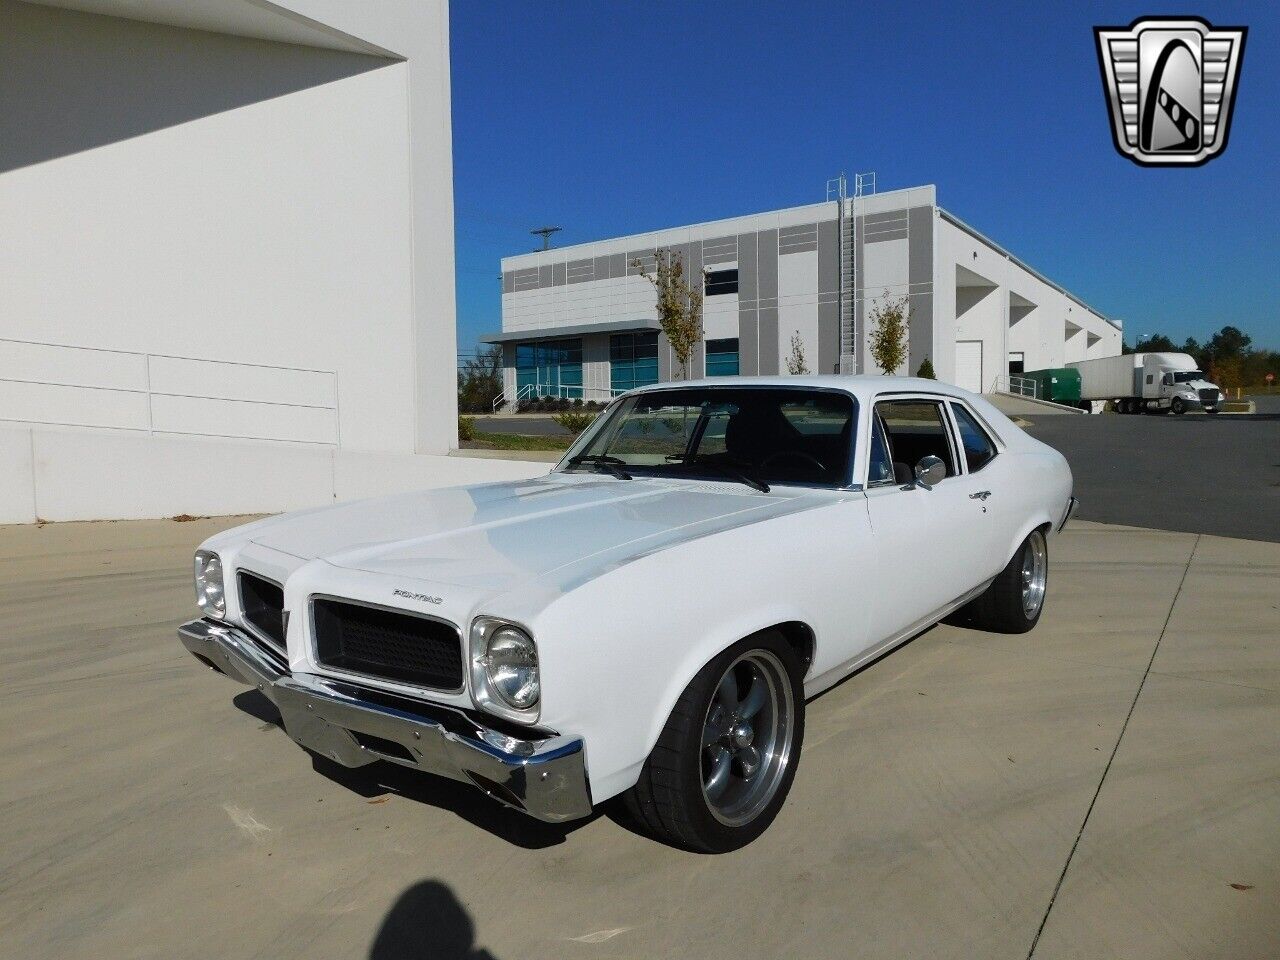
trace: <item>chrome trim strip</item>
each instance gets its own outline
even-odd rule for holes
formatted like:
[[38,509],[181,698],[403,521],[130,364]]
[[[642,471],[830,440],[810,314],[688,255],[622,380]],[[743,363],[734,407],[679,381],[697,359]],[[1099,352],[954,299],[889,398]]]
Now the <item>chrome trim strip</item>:
[[[383,760],[470,783],[500,802],[546,822],[562,822],[590,815],[592,807],[583,740],[557,733],[526,740],[483,725],[475,716],[450,706],[425,702],[418,705],[404,696],[389,695],[390,700],[406,702],[407,710],[378,700],[373,690],[315,675],[287,675],[268,662],[243,631],[206,620],[194,620],[177,630],[183,645],[202,660],[241,683],[256,687],[279,708],[287,735],[302,746],[351,768]],[[383,741],[397,750],[384,752],[356,735]]]
[[[401,690],[440,694],[458,695],[466,692],[468,671],[467,658],[468,651],[463,632],[459,625],[450,620],[413,610],[340,596],[317,593],[308,596],[307,604],[308,628],[307,639],[310,655],[314,663],[327,674],[354,680],[393,685]],[[371,674],[362,674],[330,666],[320,659],[315,632],[314,604],[315,600],[326,600],[354,605],[436,622],[452,628],[458,639],[462,684],[455,688],[433,687],[407,683]]]

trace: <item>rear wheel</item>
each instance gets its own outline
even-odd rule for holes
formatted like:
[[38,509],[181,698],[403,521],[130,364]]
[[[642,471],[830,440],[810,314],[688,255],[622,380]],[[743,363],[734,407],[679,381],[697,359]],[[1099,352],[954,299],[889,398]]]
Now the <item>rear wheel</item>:
[[786,799],[799,758],[804,726],[804,701],[800,680],[803,670],[797,655],[781,635],[771,631],[738,642],[702,669],[682,694],[633,788],[624,794],[624,801],[634,821],[659,840],[700,852],[727,852],[751,842],[769,826]]
[[976,625],[983,629],[1007,633],[1024,633],[1034,628],[1042,612],[1047,589],[1048,571],[1047,541],[1043,530],[1037,529],[1029,534],[1011,560],[982,595],[971,605]]

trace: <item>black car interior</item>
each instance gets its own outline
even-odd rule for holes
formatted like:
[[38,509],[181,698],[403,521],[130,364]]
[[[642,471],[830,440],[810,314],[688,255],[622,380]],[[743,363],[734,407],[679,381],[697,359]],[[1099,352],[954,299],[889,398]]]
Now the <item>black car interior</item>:
[[932,401],[911,400],[877,402],[875,413],[882,425],[888,445],[896,483],[913,483],[915,466],[926,456],[936,456],[946,465],[946,477],[956,476],[958,472],[940,404]]

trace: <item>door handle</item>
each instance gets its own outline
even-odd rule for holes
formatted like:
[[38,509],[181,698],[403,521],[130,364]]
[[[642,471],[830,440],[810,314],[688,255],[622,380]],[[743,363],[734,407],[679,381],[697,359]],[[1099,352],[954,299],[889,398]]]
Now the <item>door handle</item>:
[[984,490],[973,493],[969,495],[969,499],[984,501],[991,496],[991,491],[988,490]]

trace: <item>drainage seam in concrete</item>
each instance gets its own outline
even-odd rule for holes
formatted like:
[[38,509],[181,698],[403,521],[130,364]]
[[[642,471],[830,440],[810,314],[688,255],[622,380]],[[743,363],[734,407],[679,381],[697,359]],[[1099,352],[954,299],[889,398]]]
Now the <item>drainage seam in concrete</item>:
[[1196,534],[1192,549],[1185,564],[1183,573],[1163,625],[1123,723],[1121,729],[1067,858],[1055,886],[1028,953],[1027,960],[1031,960],[1055,903],[1077,849],[1120,746],[1140,696],[1172,617],[1177,601],[1181,594],[1202,535]]

